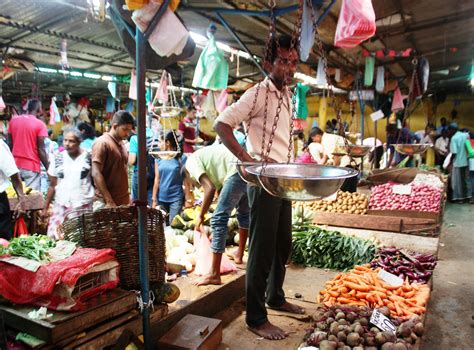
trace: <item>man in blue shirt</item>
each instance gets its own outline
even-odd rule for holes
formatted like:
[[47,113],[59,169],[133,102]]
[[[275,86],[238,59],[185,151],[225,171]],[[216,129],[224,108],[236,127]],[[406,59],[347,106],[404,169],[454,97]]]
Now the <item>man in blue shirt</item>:
[[458,130],[458,127],[456,123],[452,123],[448,128],[448,133],[452,135],[450,143],[450,151],[452,154],[451,163],[452,161],[451,183],[452,191],[452,201],[454,202],[465,203],[472,197],[468,161],[466,143],[467,137],[465,133]]

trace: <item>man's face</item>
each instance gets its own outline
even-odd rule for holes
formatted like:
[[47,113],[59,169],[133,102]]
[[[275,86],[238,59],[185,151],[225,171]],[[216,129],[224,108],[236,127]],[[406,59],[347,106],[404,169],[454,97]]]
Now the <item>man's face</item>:
[[296,71],[297,65],[299,61],[298,53],[296,49],[290,49],[279,48],[276,60],[275,60],[273,65],[272,74],[274,78],[286,83],[286,85],[290,84]]
[[121,140],[123,140],[128,139],[133,129],[133,125],[129,124],[117,125],[119,124],[115,124],[112,126],[115,131],[116,136]]

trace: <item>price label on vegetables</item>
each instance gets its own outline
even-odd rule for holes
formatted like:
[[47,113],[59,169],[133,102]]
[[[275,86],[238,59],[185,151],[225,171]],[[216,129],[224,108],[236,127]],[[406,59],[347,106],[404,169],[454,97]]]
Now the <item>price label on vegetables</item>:
[[390,319],[385,316],[376,309],[375,309],[372,314],[370,319],[370,323],[374,324],[376,327],[383,331],[392,332],[390,333],[396,334],[396,327],[390,320]]
[[379,279],[380,278],[388,284],[392,286],[394,286],[398,287],[403,285],[403,279],[397,276],[382,269],[381,269],[378,274]]
[[401,185],[393,185],[392,190],[393,193],[395,194],[406,195],[410,195],[412,191],[412,186],[410,185],[405,185],[399,184]]

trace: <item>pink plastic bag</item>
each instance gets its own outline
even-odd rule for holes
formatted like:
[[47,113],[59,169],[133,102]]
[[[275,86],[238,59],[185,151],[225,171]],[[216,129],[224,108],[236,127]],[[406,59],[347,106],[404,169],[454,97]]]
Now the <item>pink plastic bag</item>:
[[376,30],[375,15],[371,0],[343,0],[335,34],[335,47],[352,48],[356,46],[374,35]]
[[[210,246],[210,242],[206,234],[202,234],[202,233],[198,231],[194,231],[194,245],[196,253],[196,264],[194,272],[196,275],[200,276],[208,274],[211,266],[212,260],[212,254]],[[222,274],[232,272],[237,270],[236,266],[223,254],[221,263],[220,272]]]
[[403,97],[399,88],[400,87],[397,87],[394,92],[391,109],[392,112],[396,112],[405,108],[403,101]]

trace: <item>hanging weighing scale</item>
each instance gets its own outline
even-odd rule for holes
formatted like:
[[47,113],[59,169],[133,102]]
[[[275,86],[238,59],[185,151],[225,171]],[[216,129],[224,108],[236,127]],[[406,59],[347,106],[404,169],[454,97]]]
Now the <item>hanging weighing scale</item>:
[[[411,156],[418,154],[422,154],[428,150],[432,146],[429,144],[407,144],[399,143],[401,135],[401,133],[394,147],[397,152],[404,155]],[[410,91],[409,91],[407,107],[405,108],[403,120],[402,125],[406,121],[410,113],[409,109],[414,101],[413,94],[415,83],[417,86],[417,88],[420,92],[421,90],[418,79],[418,73],[417,69],[418,65],[418,61],[415,57],[412,62],[413,65],[412,82],[410,86]]]
[[[168,160],[175,158],[181,151],[179,143],[175,132],[172,126],[172,119],[179,117],[181,109],[178,105],[173,87],[172,76],[164,70],[159,89],[162,88],[161,84],[166,83],[167,85],[165,93],[168,97],[167,101],[163,101],[163,105],[154,106],[158,99],[156,94],[152,104],[152,112],[158,119],[158,121],[163,128],[160,137],[153,142],[150,148],[149,154],[157,159]],[[173,151],[165,150],[165,138],[168,132],[172,132],[174,140],[177,146],[177,150]]]
[[[354,169],[313,164],[290,163],[294,145],[292,135],[294,126],[293,122],[296,117],[295,98],[292,99],[293,109],[293,115],[291,120],[288,147],[287,163],[270,163],[269,157],[279,118],[279,112],[283,103],[284,95],[282,92],[279,97],[276,113],[266,146],[266,127],[263,131],[261,152],[258,156],[260,160],[253,162],[237,162],[237,169],[243,180],[251,184],[263,187],[268,193],[274,196],[293,201],[311,201],[330,196],[337,192],[345,180],[358,175],[358,171]],[[341,110],[337,103],[327,71],[327,64],[323,59],[325,72],[329,86],[329,92],[336,110],[339,127],[343,128],[341,117]],[[291,47],[297,49],[296,43],[301,27],[302,8],[304,3],[300,0],[298,6],[298,13],[296,26],[293,34]],[[251,128],[252,116],[260,90],[265,81],[256,85],[256,94],[249,114],[250,118],[246,124],[246,139]],[[275,17],[271,16],[270,28],[266,46],[266,53],[270,52],[271,37],[276,37]],[[316,26],[316,21],[313,21],[315,28],[315,33],[320,52],[324,56],[322,45]],[[264,125],[266,125],[268,114],[268,101],[266,97],[264,109]],[[270,0],[270,9],[274,14],[275,2]],[[267,80],[266,92],[269,92],[269,81]],[[283,85],[287,87],[286,80]]]

